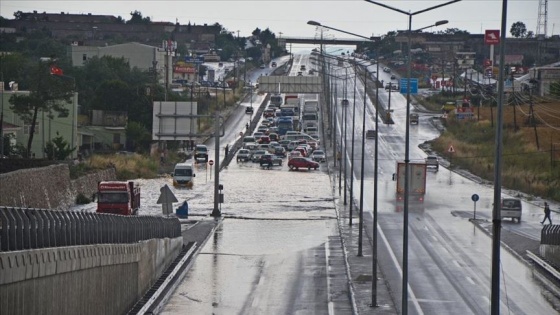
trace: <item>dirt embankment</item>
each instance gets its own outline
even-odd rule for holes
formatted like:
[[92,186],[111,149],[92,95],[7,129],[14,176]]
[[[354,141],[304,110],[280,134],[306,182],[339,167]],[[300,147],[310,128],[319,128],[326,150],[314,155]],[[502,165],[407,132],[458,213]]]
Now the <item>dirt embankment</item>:
[[[560,201],[560,102],[538,103],[531,108],[529,104],[503,107],[503,119],[502,182],[504,187],[549,199]],[[451,113],[443,123],[447,130],[440,137],[431,143],[432,148],[442,156],[452,161],[452,166],[466,169],[476,175],[488,180],[494,180],[494,162],[496,150],[495,135],[497,115],[497,108],[484,107],[474,109],[474,120],[459,120]],[[451,143],[455,150],[451,159],[447,151]]]

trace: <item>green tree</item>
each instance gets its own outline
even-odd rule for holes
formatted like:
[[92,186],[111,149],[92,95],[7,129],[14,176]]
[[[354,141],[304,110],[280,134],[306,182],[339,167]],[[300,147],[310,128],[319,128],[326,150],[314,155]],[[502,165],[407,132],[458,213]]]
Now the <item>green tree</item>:
[[120,80],[108,80],[101,83],[98,87],[91,103],[91,108],[96,110],[117,111],[129,110],[132,106],[131,101],[133,100],[128,84]]
[[151,24],[151,21],[149,17],[143,17],[141,12],[140,12],[136,10],[135,11],[130,13],[131,17],[131,18],[128,22],[127,20],[127,24]]
[[45,154],[46,154],[48,159],[53,160],[65,160],[72,152],[76,150],[76,147],[72,148],[68,142],[61,136],[57,133],[57,137],[54,138],[46,143],[44,150]]
[[524,37],[526,36],[527,30],[526,26],[523,22],[519,21],[514,23],[513,23],[510,29],[510,32],[512,36],[517,38]]
[[465,30],[461,30],[457,28],[448,28],[445,30],[436,32],[439,34],[456,35],[467,35],[471,34],[469,32]]
[[14,54],[1,55],[0,58],[1,80],[4,81],[5,86],[6,90],[8,88],[7,83],[12,81],[20,83],[23,83],[22,80],[24,74],[23,69],[25,69],[29,60],[19,53],[12,53]]
[[551,95],[558,97],[560,97],[560,81],[555,81],[550,84],[550,91]]
[[129,122],[126,127],[125,133],[126,131],[127,142],[129,142],[135,152],[146,152],[149,148],[152,138],[150,131],[146,127],[140,123],[136,122]]
[[39,62],[25,71],[26,75],[24,79],[27,83],[30,94],[15,94],[9,99],[10,107],[26,124],[30,125],[29,136],[27,147],[27,158],[30,151],[34,136],[38,113],[43,112],[52,117],[56,111],[60,115],[68,115],[68,111],[67,104],[71,104],[74,87],[74,81],[70,78],[58,75],[52,75],[50,70],[51,64],[43,62]]
[[142,82],[135,84],[142,85],[150,84],[153,80],[150,76],[139,71],[131,71],[130,67],[124,58],[105,57],[94,57],[88,60],[83,67],[76,68],[74,74],[80,87],[78,91],[80,96],[80,102],[84,110],[89,110],[94,109],[95,103],[95,99],[98,98],[97,93],[104,93],[99,88],[105,81],[121,81],[133,87],[135,82]]

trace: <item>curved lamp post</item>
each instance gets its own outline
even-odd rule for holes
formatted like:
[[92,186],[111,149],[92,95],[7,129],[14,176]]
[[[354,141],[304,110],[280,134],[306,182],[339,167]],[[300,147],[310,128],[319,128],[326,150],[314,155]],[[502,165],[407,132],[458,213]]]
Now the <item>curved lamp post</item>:
[[[405,159],[404,157],[405,167],[404,194],[403,213],[403,248],[402,267],[403,271],[402,282],[402,315],[408,315],[408,215],[410,164],[409,166],[410,128],[409,120],[410,110],[410,87],[411,65],[411,47],[412,17],[419,14],[429,11],[461,1],[462,0],[454,0],[414,12],[405,11],[376,1],[366,0],[365,1],[408,16],[408,30],[407,34],[408,40],[408,52],[407,75],[407,93],[406,116],[405,147]],[[438,21],[432,26],[439,26],[447,23],[447,21]]]

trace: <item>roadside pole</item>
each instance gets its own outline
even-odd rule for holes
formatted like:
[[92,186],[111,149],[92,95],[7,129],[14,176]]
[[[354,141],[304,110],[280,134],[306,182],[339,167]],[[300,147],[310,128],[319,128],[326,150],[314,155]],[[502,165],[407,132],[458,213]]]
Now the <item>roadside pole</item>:
[[471,199],[474,203],[474,209],[473,216],[473,220],[476,220],[476,203],[479,199],[479,196],[477,194],[473,194],[471,197]]

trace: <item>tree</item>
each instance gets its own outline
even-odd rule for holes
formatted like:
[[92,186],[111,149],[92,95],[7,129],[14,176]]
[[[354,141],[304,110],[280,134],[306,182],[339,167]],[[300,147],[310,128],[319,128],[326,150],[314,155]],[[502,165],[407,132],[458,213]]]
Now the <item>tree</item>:
[[139,152],[148,151],[152,138],[150,131],[146,127],[140,123],[134,122],[129,122],[126,127],[126,133],[127,141],[135,152]]
[[57,137],[54,138],[46,143],[46,147],[44,149],[45,154],[46,154],[48,159],[53,160],[65,160],[72,152],[76,150],[76,148],[71,148],[70,144],[61,136],[57,133]]
[[527,30],[526,26],[523,22],[519,21],[514,23],[513,23],[511,27],[510,32],[512,35],[513,36],[517,38],[524,37],[526,36]]
[[24,121],[29,126],[29,137],[27,145],[27,157],[28,157],[34,137],[36,123],[39,112],[43,112],[52,117],[55,111],[61,115],[68,115],[68,111],[67,104],[72,104],[72,100],[74,85],[74,81],[70,78],[59,75],[51,75],[51,63],[40,62],[23,72],[26,74],[25,80],[30,93],[25,95],[21,94],[15,94],[9,99],[10,109]]
[[455,35],[467,35],[471,34],[469,32],[465,30],[461,30],[457,28],[447,28],[446,30],[437,32],[438,34]]
[[136,10],[135,11],[130,13],[131,17],[131,18],[128,22],[127,20],[127,24],[151,24],[151,21],[149,17],[143,17],[141,12],[140,12]]
[[560,97],[560,81],[555,81],[550,84],[550,94],[556,97]]

